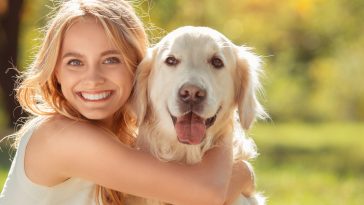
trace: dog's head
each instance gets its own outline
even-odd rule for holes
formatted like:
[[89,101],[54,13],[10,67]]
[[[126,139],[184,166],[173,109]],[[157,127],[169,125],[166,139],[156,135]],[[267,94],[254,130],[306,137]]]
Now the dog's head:
[[180,142],[187,144],[200,144],[210,130],[232,117],[233,111],[238,108],[240,123],[244,129],[248,129],[257,115],[264,115],[264,111],[256,97],[256,93],[259,86],[258,75],[260,68],[260,59],[246,48],[235,45],[220,33],[212,29],[204,27],[193,27],[189,26],[180,28],[170,33],[155,46],[149,49],[147,55],[138,68],[134,93],[134,103],[138,118],[139,125],[154,123],[158,123],[158,126],[166,136],[177,137]]

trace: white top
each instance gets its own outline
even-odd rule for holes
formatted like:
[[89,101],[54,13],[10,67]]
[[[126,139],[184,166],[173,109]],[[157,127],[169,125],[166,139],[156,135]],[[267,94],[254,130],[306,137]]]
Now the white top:
[[55,186],[49,187],[33,183],[25,174],[24,165],[24,157],[27,144],[33,132],[41,120],[39,119],[33,124],[32,128],[27,131],[21,139],[15,156],[13,161],[6,181],[0,196],[0,205],[96,205],[95,196],[95,184],[91,182],[78,178],[71,178],[62,183]]

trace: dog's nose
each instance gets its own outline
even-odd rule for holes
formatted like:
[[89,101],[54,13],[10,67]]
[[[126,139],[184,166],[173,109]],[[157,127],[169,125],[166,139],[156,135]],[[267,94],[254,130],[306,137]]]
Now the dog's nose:
[[195,85],[191,84],[185,84],[180,88],[179,93],[179,97],[183,102],[193,104],[197,104],[203,101],[206,97],[206,90],[199,87]]

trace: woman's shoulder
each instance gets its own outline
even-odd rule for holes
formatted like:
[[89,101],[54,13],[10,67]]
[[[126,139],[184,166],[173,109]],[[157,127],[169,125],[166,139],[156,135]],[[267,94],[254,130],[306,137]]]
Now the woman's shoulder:
[[48,152],[55,149],[61,151],[66,151],[71,152],[71,149],[76,142],[80,143],[84,143],[88,141],[93,141],[98,138],[102,138],[108,136],[107,132],[103,131],[103,129],[91,123],[86,121],[75,120],[62,116],[57,115],[48,117],[42,121],[34,131],[30,140],[28,146],[33,147],[37,147],[41,150]]
[[[83,153],[95,153],[95,149],[106,141],[108,135],[95,125],[91,123],[74,120],[61,116],[53,116],[47,118],[40,123],[34,132],[27,146],[25,160],[27,174],[32,179],[40,184],[47,185],[52,185],[57,184],[70,177],[75,176],[69,172],[71,167],[74,167],[86,160],[89,160],[90,155],[86,155]],[[40,176],[38,173],[44,173]]]
[[69,135],[73,136],[77,136],[79,134],[84,134],[97,133],[101,132],[102,129],[94,124],[91,123],[86,121],[78,120],[74,120],[60,115],[56,115],[47,118],[39,125],[34,134],[37,135],[41,136],[45,136],[48,138],[52,138],[52,137],[56,138],[60,137],[64,138],[68,136]]
[[89,124],[89,123],[78,120],[71,119],[61,115],[52,115],[54,116],[45,117],[41,124],[39,125],[39,129],[60,129],[66,127],[68,127],[74,124],[84,125]]

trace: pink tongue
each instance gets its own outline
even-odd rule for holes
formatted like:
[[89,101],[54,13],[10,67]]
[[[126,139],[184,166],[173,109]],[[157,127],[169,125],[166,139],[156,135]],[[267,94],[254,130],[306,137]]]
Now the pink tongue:
[[205,135],[206,129],[206,127],[204,123],[204,120],[200,117],[192,112],[180,117],[178,117],[176,122],[175,127],[178,137],[181,142],[183,142],[191,144],[197,144],[201,143]]

